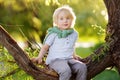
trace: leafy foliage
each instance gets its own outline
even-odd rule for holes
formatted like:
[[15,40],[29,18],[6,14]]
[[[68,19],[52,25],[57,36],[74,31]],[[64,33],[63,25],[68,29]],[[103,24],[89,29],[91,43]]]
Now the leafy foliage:
[[[81,38],[86,36],[86,37],[90,36],[93,37],[97,36],[97,32],[93,33],[92,30],[93,30],[92,25],[94,25],[101,26],[104,30],[105,26],[106,21],[107,22],[106,18],[107,14],[106,13],[105,6],[104,6],[102,1],[100,0],[92,0],[94,1],[86,0],[74,0],[76,1],[70,0],[65,0],[67,1],[61,0],[24,0],[11,0],[13,1],[5,0],[0,0],[0,6],[1,10],[0,17],[1,17],[0,21],[0,25],[3,25],[11,35],[15,36],[15,38],[19,40],[23,40],[26,41],[25,37],[22,35],[21,30],[27,38],[32,42],[36,41],[38,42],[42,42],[46,33],[46,30],[50,27],[52,27],[52,17],[54,10],[58,7],[62,5],[70,5],[73,9],[75,13],[77,18],[75,27],[79,33]],[[103,40],[103,38],[102,38],[98,40]],[[87,3],[87,7],[86,5]],[[103,36],[102,34],[101,36]]]
[[[92,37],[96,38],[99,42],[103,41],[104,35],[105,24],[107,21],[107,16],[106,12],[105,7],[103,4],[102,0],[91,0],[93,1],[87,0],[58,0],[60,1],[56,0],[0,0],[0,10],[1,8],[0,17],[0,25],[3,25],[4,27],[16,40],[21,41],[28,42],[26,43],[30,46],[25,49],[25,50],[29,57],[37,56],[39,51],[39,48],[35,49],[31,47],[32,43],[41,42],[43,41],[47,29],[52,26],[52,15],[55,9],[60,6],[63,5],[70,5],[73,9],[75,13],[77,18],[75,28],[79,33],[80,38],[85,37],[89,40],[91,36]],[[33,80],[33,78],[20,69],[19,68],[15,62],[11,55],[8,54],[7,50],[3,47],[1,45],[0,50],[0,80],[24,80]],[[79,54],[83,57],[84,57],[92,52],[90,48],[89,49],[87,48],[86,49],[81,48],[76,50],[78,54],[81,51],[86,54]],[[95,77],[94,80],[98,80],[100,78]],[[107,80],[111,80],[109,79],[104,79]]]
[[19,68],[13,58],[7,51],[4,47],[1,47],[0,52],[0,74],[1,72],[0,76],[0,80],[17,80],[15,79],[19,80],[23,79],[22,80],[28,79],[32,80],[32,77],[28,75],[22,70]]

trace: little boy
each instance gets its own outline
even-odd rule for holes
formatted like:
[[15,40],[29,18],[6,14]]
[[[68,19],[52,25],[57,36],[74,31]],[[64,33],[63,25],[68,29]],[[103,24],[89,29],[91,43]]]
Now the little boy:
[[63,6],[56,9],[53,15],[53,23],[54,27],[48,29],[48,34],[44,40],[44,44],[41,49],[39,54],[38,57],[32,59],[33,62],[36,62],[40,64],[42,62],[42,58],[47,51],[48,51],[48,55],[46,59],[46,64],[51,68],[55,70],[59,75],[59,80],[70,80],[72,73],[75,73],[76,75],[76,80],[86,80],[86,77],[87,69],[85,64],[79,61],[78,60],[78,56],[75,55],[75,43],[77,39],[78,35],[78,34],[74,28],[73,28],[75,23],[76,17],[71,7],[67,6]]

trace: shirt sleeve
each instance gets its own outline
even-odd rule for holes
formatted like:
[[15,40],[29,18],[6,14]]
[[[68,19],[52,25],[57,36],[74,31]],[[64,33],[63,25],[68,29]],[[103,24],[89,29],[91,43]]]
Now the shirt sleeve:
[[45,44],[49,45],[50,47],[53,43],[56,35],[57,34],[53,33],[49,35],[48,35],[45,41]]
[[[76,43],[76,42],[78,39],[79,34],[77,33],[79,32],[75,31],[74,38],[74,43]],[[74,48],[76,45],[76,44],[74,44]],[[74,49],[75,51],[75,48]]]

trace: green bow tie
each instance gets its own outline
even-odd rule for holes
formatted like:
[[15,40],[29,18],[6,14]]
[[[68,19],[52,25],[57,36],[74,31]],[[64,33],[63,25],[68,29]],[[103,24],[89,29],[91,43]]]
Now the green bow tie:
[[43,43],[44,43],[46,39],[50,34],[55,33],[57,34],[58,38],[64,38],[71,34],[71,32],[72,34],[74,30],[72,28],[68,30],[61,30],[57,27],[51,27],[53,28],[49,28],[47,32],[48,32],[48,33],[45,38]]
[[54,28],[49,28],[48,30],[48,34],[55,33],[57,34],[58,38],[64,38],[71,34],[74,30],[72,28],[68,30],[61,30],[57,27],[52,27]]

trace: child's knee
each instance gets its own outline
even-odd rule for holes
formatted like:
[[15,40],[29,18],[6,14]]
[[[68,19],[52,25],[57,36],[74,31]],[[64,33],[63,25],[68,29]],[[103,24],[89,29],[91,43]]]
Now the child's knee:
[[79,64],[78,63],[77,68],[80,72],[87,72],[87,68],[86,64],[82,63],[83,64]]
[[83,73],[87,73],[87,68],[86,64],[82,64],[80,72],[81,71]]

